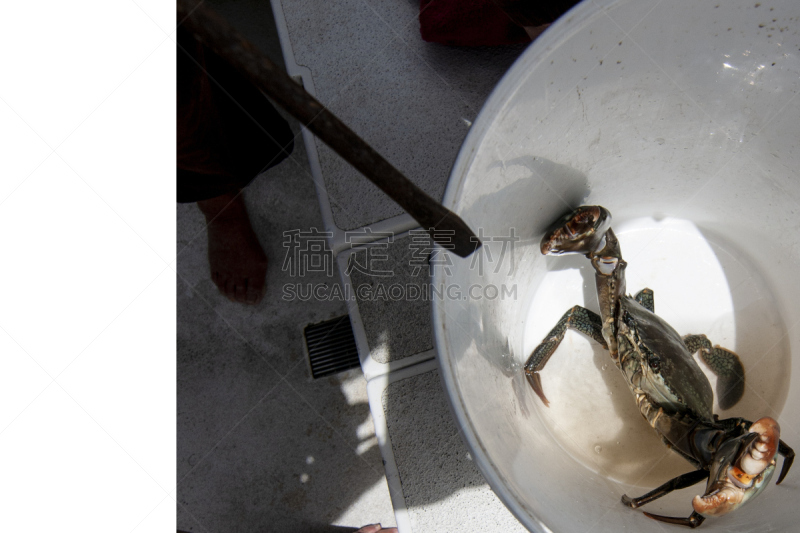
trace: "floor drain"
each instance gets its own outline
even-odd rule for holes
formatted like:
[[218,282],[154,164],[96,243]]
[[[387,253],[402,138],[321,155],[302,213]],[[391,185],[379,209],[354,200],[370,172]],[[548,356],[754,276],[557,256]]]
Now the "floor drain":
[[313,378],[315,379],[358,367],[360,362],[349,315],[345,315],[320,323],[306,326],[304,333]]

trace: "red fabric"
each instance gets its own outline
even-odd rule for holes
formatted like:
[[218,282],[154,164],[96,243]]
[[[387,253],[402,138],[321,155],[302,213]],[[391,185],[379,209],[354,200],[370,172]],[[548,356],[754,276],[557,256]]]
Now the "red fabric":
[[422,37],[425,41],[456,46],[489,46],[528,43],[530,39],[522,28],[514,24],[506,14],[490,0],[420,0],[420,28]]

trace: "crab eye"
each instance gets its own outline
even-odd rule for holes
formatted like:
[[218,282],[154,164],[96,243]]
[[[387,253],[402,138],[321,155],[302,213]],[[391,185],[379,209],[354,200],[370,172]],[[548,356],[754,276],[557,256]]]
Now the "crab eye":
[[648,359],[648,363],[652,370],[656,372],[660,371],[660,367],[661,363],[660,358],[654,355],[650,355]]

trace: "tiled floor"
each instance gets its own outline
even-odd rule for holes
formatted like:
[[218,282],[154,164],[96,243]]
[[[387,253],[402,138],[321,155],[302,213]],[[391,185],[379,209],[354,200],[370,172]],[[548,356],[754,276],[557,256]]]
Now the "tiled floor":
[[[442,196],[451,167],[465,136],[491,89],[524,49],[525,45],[490,47],[454,47],[427,43],[420,38],[419,2],[390,0],[339,0],[323,2],[304,0],[277,0],[282,9],[295,62],[311,72],[316,97],[399,170],[435,199]],[[403,210],[318,140],[316,146],[334,221],[341,229],[355,229],[400,215]]]
[[[297,137],[293,156],[263,175],[247,188],[245,197],[255,230],[270,260],[265,299],[255,308],[231,303],[220,295],[209,276],[204,218],[194,204],[178,205],[177,355],[178,359],[177,528],[195,532],[270,531],[314,532],[351,531],[371,522],[394,526],[394,517],[366,394],[366,383],[359,369],[312,381],[303,347],[303,326],[347,313],[343,302],[282,300],[282,286],[290,280],[281,267],[287,250],[283,245],[285,230],[324,228],[302,141]],[[260,48],[281,62],[277,35],[262,30],[272,23],[267,9],[255,9]],[[310,272],[303,283],[340,283],[337,270],[331,275]],[[223,14],[234,19],[247,1],[217,5]],[[293,130],[299,135],[299,127],[292,121]]]

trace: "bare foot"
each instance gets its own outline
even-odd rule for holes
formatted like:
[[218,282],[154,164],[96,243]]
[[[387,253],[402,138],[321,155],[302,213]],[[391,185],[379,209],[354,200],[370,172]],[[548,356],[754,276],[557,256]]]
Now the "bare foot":
[[398,529],[394,527],[388,528],[382,528],[381,524],[374,524],[370,525],[364,526],[354,533],[397,533]]
[[267,265],[267,258],[252,228],[241,193],[235,193],[221,196],[208,200],[196,202],[205,216],[208,224],[208,254],[212,279],[222,293],[232,301],[256,305],[263,298]]

